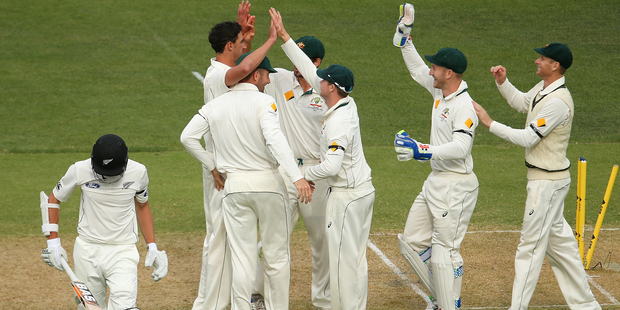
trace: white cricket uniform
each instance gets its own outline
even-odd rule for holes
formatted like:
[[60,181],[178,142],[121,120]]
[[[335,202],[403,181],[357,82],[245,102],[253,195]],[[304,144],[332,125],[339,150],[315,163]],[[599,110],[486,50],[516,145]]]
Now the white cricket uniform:
[[289,209],[286,188],[278,170],[278,163],[282,166],[291,180],[296,181],[302,179],[302,174],[297,167],[291,150],[279,126],[277,109],[274,98],[259,92],[255,85],[247,83],[239,83],[230,92],[215,99],[201,109],[197,117],[202,119],[202,131],[194,134],[201,135],[210,131],[214,142],[217,169],[227,175],[223,196],[224,219],[232,256],[233,279],[232,284],[232,309],[250,309],[250,299],[258,262],[257,235],[257,220],[260,225],[265,273],[265,302],[268,309],[288,309],[290,277],[290,261],[288,215]]
[[412,204],[403,233],[404,240],[418,253],[424,262],[439,260],[437,265],[450,263],[440,255],[433,256],[436,247],[447,252],[454,274],[453,284],[446,284],[447,294],[451,291],[456,305],[441,305],[447,309],[460,307],[460,290],[463,272],[463,260],[460,254],[460,247],[476,204],[479,184],[476,176],[473,171],[473,160],[471,154],[475,132],[478,123],[478,119],[472,104],[472,99],[467,91],[467,83],[463,80],[456,91],[444,98],[442,90],[433,87],[434,78],[429,75],[430,70],[419,55],[412,42],[409,39],[401,49],[405,63],[413,79],[430,92],[433,97],[430,143],[432,150],[432,157],[429,162],[433,170],[424,183],[421,191]]
[[[368,280],[366,249],[370,230],[375,192],[371,179],[371,170],[365,160],[362,143],[356,104],[352,97],[346,96],[326,112],[320,138],[320,164],[306,168],[304,175],[308,181],[326,180],[330,187],[326,208],[326,233],[329,250],[331,309],[366,309]],[[312,62],[291,39],[281,46],[289,58],[314,89],[320,89],[320,79]]]
[[[226,234],[221,206],[222,192],[216,189],[213,177],[211,172],[214,168],[213,155],[213,141],[209,132],[202,137],[195,136],[191,139],[187,139],[188,134],[195,130],[193,118],[181,134],[181,140],[188,152],[203,164],[203,190],[206,225],[206,236],[204,240],[202,255],[202,267],[198,295],[193,304],[192,310],[211,309],[225,309],[230,301],[230,289],[232,278],[230,262],[230,254],[227,249]],[[229,91],[225,81],[226,72],[231,68],[227,65],[212,59],[211,65],[206,72],[204,82],[204,100],[205,104],[217,97]],[[204,149],[200,143],[200,138],[204,138],[205,144]]]
[[514,129],[497,122],[491,124],[489,131],[504,139],[526,148],[526,163],[528,171],[527,197],[522,230],[515,260],[515,279],[513,285],[511,309],[527,309],[535,289],[545,255],[555,274],[566,302],[571,309],[601,309],[589,287],[586,274],[579,256],[578,246],[570,226],[563,216],[565,198],[570,188],[569,160],[565,157],[574,111],[572,98],[565,86],[565,78],[562,77],[543,89],[544,81],[539,83],[527,93],[522,93],[507,80],[497,88],[512,107],[519,112],[528,114],[525,129]]
[[148,174],[145,166],[132,160],[128,160],[126,171],[119,181],[109,184],[97,180],[91,166],[91,160],[87,159],[72,165],[53,190],[54,195],[60,202],[66,202],[75,189],[79,187],[81,191],[81,198],[79,214],[78,231],[73,253],[75,274],[88,286],[100,305],[105,305],[107,287],[111,288],[107,305],[107,310],[124,309],[135,307],[137,298],[137,265],[139,261],[139,254],[135,244],[139,240],[137,219],[135,208],[135,199],[141,203],[148,201]]
[[[288,141],[302,173],[304,173],[307,167],[318,165],[320,161],[320,151],[319,142],[324,113],[328,110],[323,98],[312,88],[305,92],[292,71],[277,68],[277,73],[270,74],[270,82],[265,89],[265,93],[275,98],[282,130]],[[315,182],[315,187],[312,197],[312,201],[306,204],[300,202],[297,198],[297,189],[281,167],[280,172],[286,184],[291,208],[289,228],[293,230],[301,213],[303,217],[310,243],[312,262],[312,274],[311,297],[313,305],[322,309],[330,309],[329,270],[328,248],[325,233],[325,216],[328,186],[326,180],[319,180]]]

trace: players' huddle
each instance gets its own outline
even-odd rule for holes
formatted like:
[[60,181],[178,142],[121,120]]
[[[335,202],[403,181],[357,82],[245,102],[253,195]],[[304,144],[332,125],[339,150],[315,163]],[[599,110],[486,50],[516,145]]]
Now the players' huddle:
[[[363,149],[356,103],[350,95],[354,88],[354,73],[338,63],[318,70],[326,53],[322,42],[313,36],[303,36],[294,42],[284,27],[280,13],[271,7],[269,36],[263,45],[251,52],[255,18],[250,13],[250,3],[243,0],[239,6],[237,22],[221,22],[211,29],[208,40],[216,53],[204,78],[204,105],[184,128],[180,140],[189,153],[202,164],[206,226],[199,288],[193,309],[289,309],[290,262],[290,236],[301,213],[309,235],[312,259],[311,302],[317,309],[366,309],[368,282],[366,247],[370,230],[375,192]],[[601,309],[590,290],[576,250],[576,242],[561,212],[570,182],[566,150],[573,114],[573,103],[563,75],[573,61],[567,45],[554,43],[535,49],[540,54],[537,73],[543,80],[527,93],[520,92],[507,81],[505,68],[498,66],[491,69],[500,91],[514,109],[528,114],[525,129],[513,129],[494,121],[470,96],[463,77],[468,61],[459,49],[445,47],[433,55],[423,56],[432,64],[429,69],[412,43],[413,4],[402,4],[393,43],[400,48],[411,77],[433,95],[430,144],[421,144],[401,129],[394,138],[398,161],[429,161],[433,169],[411,207],[403,233],[398,235],[400,250],[429,293],[428,306],[438,309],[461,308],[460,290],[464,273],[460,247],[477,200],[479,184],[473,170],[472,148],[477,124],[482,123],[498,136],[525,147],[528,170],[528,196],[521,241],[517,252],[511,309],[526,309],[535,287],[543,259],[547,255],[570,308]],[[138,225],[148,246],[145,267],[155,267],[152,276],[156,282],[168,273],[167,253],[157,249],[148,197],[148,177],[146,167],[128,158],[128,149],[122,138],[111,134],[100,137],[93,146],[91,158],[73,164],[50,194],[41,193],[42,227],[48,246],[42,252],[43,261],[62,271],[67,256],[58,236],[59,207],[78,186],[82,192],[77,236],[74,248],[74,274],[87,285],[102,308],[113,309],[137,309]],[[266,55],[280,37],[282,48],[296,69],[273,68]]]

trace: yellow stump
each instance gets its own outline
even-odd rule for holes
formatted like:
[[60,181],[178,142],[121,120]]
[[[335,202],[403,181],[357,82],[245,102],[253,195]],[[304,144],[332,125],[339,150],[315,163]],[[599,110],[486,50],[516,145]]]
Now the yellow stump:
[[605,193],[604,198],[598,218],[596,224],[589,249],[588,248],[585,264],[586,265],[585,270],[589,269],[594,250],[596,245],[602,224],[608,204],[612,191],[617,174],[618,170],[618,165],[614,165],[608,183]]
[[586,160],[582,157],[580,157],[578,165],[578,172],[577,199],[576,226],[576,238],[578,243],[580,258],[583,263],[584,259],[584,236],[585,214],[586,208],[585,204],[586,198],[586,184],[587,168],[587,164]]

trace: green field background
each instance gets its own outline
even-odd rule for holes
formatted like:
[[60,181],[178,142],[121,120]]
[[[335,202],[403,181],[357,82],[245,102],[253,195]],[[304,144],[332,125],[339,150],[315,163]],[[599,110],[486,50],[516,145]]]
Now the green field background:
[[[204,74],[214,54],[207,40],[209,29],[219,21],[236,19],[237,1],[82,1],[4,0],[0,4],[0,235],[40,234],[39,190],[49,192],[72,162],[88,158],[91,146],[99,136],[112,132],[123,137],[130,149],[130,157],[149,167],[151,201],[157,232],[195,232],[204,230],[200,166],[179,143],[180,132],[203,103],[202,85],[192,72]],[[567,73],[567,85],[576,103],[569,157],[573,163],[570,174],[576,179],[576,162],[581,155],[588,160],[587,226],[594,226],[612,166],[620,163],[620,91],[617,80],[620,64],[620,5],[619,1],[505,1],[461,0],[415,2],[416,16],[412,37],[420,54],[433,54],[440,48],[448,46],[461,49],[470,61],[465,76],[471,96],[485,107],[493,118],[514,127],[523,127],[526,116],[513,111],[500,96],[489,70],[492,65],[504,65],[513,84],[525,92],[539,81],[534,61],[539,55],[532,49],[554,41],[566,43],[574,53],[574,63]],[[400,53],[391,43],[400,1],[292,1],[252,1],[252,14],[256,16],[255,49],[265,41],[269,22],[268,9],[272,6],[282,13],[285,26],[293,38],[312,34],[323,41],[327,52],[323,66],[338,63],[351,68],[355,75],[355,88],[352,94],[358,104],[364,146],[377,191],[372,231],[398,231],[403,228],[409,207],[431,169],[427,163],[397,161],[392,147],[394,133],[404,128],[417,140],[428,142],[430,129],[431,96],[409,77]],[[523,149],[502,141],[479,126],[473,151],[476,172],[480,181],[480,194],[470,229],[520,229],[525,197],[526,169],[523,163]],[[62,207],[61,231],[75,232],[79,200],[78,193]],[[620,227],[620,189],[615,188],[603,227]],[[293,69],[277,42],[269,54],[273,66]],[[575,181],[566,201],[565,216],[574,225]]]

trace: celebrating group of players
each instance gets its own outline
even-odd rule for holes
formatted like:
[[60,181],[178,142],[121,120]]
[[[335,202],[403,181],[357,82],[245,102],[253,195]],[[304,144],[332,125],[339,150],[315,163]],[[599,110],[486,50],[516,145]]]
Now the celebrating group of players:
[[[204,105],[185,127],[180,138],[187,151],[202,163],[206,225],[199,290],[193,309],[289,309],[290,260],[290,236],[301,212],[310,240],[312,260],[312,304],[319,309],[366,309],[368,278],[366,247],[370,230],[375,192],[363,150],[356,103],[352,96],[355,76],[347,67],[335,64],[318,70],[326,53],[322,42],[311,35],[293,41],[285,29],[279,12],[272,8],[268,40],[250,53],[255,30],[249,2],[241,1],[236,22],[221,22],[211,29],[209,41],[216,54],[204,78]],[[554,43],[538,49],[537,72],[543,80],[526,94],[519,91],[506,80],[506,71],[501,65],[491,69],[501,93],[515,109],[528,114],[526,129],[516,130],[496,122],[469,96],[463,76],[468,60],[459,49],[445,48],[424,57],[433,65],[429,68],[415,49],[410,35],[414,19],[414,7],[406,2],[402,7],[393,43],[400,48],[411,77],[433,95],[430,144],[420,144],[404,131],[397,132],[394,142],[398,160],[430,161],[432,170],[411,208],[403,234],[398,235],[400,250],[429,293],[429,305],[438,309],[459,309],[463,267],[460,247],[476,203],[479,187],[471,154],[476,127],[480,122],[500,137],[525,147],[528,170],[528,197],[521,240],[515,264],[516,272],[511,309],[526,309],[533,293],[543,259],[547,255],[570,308],[601,309],[590,290],[576,250],[576,243],[561,211],[570,182],[566,150],[573,114],[573,103],[562,76],[573,60],[567,45]],[[49,196],[41,195],[44,234],[49,238],[41,257],[50,265],[63,271],[61,260],[67,257],[58,237],[59,205],[79,186],[82,192],[78,233],[74,249],[75,273],[88,285],[100,304],[105,304],[107,287],[110,291],[106,309],[133,309],[137,304],[138,224],[148,246],[146,267],[155,266],[152,277],[157,281],[167,275],[167,253],[157,250],[148,200],[148,178],[145,166],[128,159],[126,143],[116,135],[105,135],[96,141],[90,159],[73,164]],[[273,68],[266,55],[280,37],[283,50],[295,67],[294,71]]]

